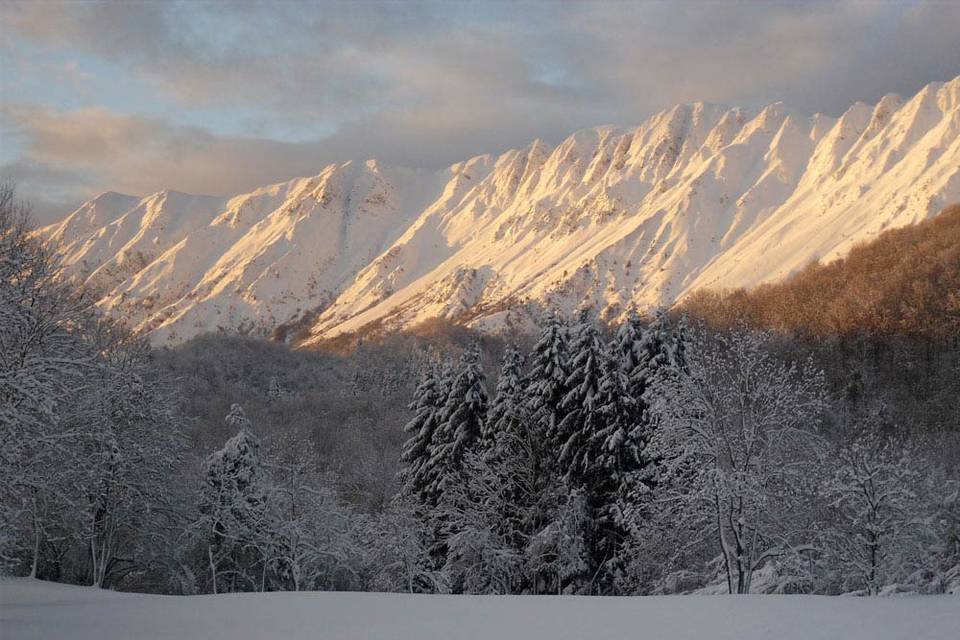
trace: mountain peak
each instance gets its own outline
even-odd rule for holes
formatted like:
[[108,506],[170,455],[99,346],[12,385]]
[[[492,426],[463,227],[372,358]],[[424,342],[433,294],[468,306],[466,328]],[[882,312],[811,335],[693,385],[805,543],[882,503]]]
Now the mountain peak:
[[68,266],[107,291],[99,306],[159,342],[177,342],[202,331],[239,331],[268,334],[280,325],[298,324],[309,329],[306,345],[355,331],[390,331],[442,316],[495,331],[509,312],[510,323],[538,317],[546,308],[568,313],[588,305],[612,320],[625,310],[672,303],[699,288],[749,286],[782,278],[815,259],[836,257],[882,230],[930,217],[943,205],[960,200],[960,132],[955,122],[960,86],[960,79],[933,84],[908,100],[889,94],[873,106],[857,102],[836,119],[823,115],[801,116],[779,101],[756,111],[703,102],[675,105],[626,130],[604,125],[574,132],[553,149],[538,138],[519,150],[475,156],[436,172],[405,170],[372,160],[328,164],[314,175],[266,186],[228,198],[197,196],[166,190],[144,198],[103,193],[46,233],[60,245]]
[[98,203],[103,203],[121,201],[138,201],[143,198],[140,196],[125,194],[113,191],[105,191],[92,198],[89,202]]

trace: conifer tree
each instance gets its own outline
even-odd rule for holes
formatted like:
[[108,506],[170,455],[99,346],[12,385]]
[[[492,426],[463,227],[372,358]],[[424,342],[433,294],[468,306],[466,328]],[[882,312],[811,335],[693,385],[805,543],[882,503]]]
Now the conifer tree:
[[655,419],[650,410],[650,404],[656,400],[650,397],[651,389],[658,378],[670,371],[678,371],[675,358],[680,357],[685,361],[685,343],[676,339],[671,330],[669,318],[665,310],[658,309],[653,320],[643,331],[640,340],[634,348],[637,353],[637,363],[631,371],[626,371],[629,394],[636,400],[635,415],[635,429],[632,436],[641,442],[641,446],[648,444],[652,438],[656,427]]
[[669,318],[665,310],[661,309],[656,311],[653,319],[645,328],[634,313],[620,329],[612,347],[620,359],[622,371],[626,378],[626,391],[632,402],[629,418],[630,432],[619,432],[606,442],[608,456],[605,463],[616,468],[617,489],[608,504],[609,512],[621,528],[628,521],[642,519],[650,498],[650,491],[656,486],[662,459],[656,448],[650,446],[656,435],[659,420],[650,407],[657,402],[658,384],[662,388],[666,378],[675,380],[687,370],[686,339],[685,323],[681,320],[675,332],[671,330]]
[[651,380],[658,369],[671,363],[672,357],[673,338],[668,315],[665,310],[658,308],[653,319],[643,332],[638,348],[639,352],[639,366],[630,375],[631,392],[642,395],[649,388]]
[[689,372],[689,366],[687,360],[687,320],[685,314],[678,319],[676,326],[673,331],[673,338],[671,348],[671,359],[672,363],[677,370],[685,373]]
[[485,384],[486,380],[480,361],[479,345],[473,345],[462,354],[454,377],[439,416],[439,421],[431,439],[430,456],[427,462],[427,483],[425,491],[435,505],[445,487],[459,472],[465,455],[480,439],[486,418],[488,395]]
[[565,386],[569,389],[560,404],[565,415],[549,439],[558,447],[560,471],[569,482],[576,485],[583,484],[594,469],[597,462],[595,455],[597,451],[592,448],[597,433],[603,426],[603,418],[597,401],[600,387],[602,361],[605,356],[605,350],[598,331],[592,321],[585,318],[578,324],[576,337],[571,345],[570,371]]
[[642,457],[633,453],[642,450],[652,437],[655,427],[648,403],[655,400],[649,396],[649,390],[658,378],[670,372],[680,372],[686,370],[686,351],[685,322],[681,319],[675,330],[671,330],[669,319],[664,309],[657,310],[653,319],[646,327],[634,310],[620,327],[610,346],[613,355],[619,362],[623,376],[624,390],[629,399],[625,403],[630,406],[628,423],[632,426],[628,433],[622,433],[606,444],[619,449],[617,456],[620,477],[638,470],[643,463]]
[[[609,354],[603,361],[600,381],[596,401],[596,411],[600,416],[600,428],[595,432],[593,444],[597,451],[597,465],[604,479],[607,489],[618,493],[626,490],[625,483],[628,476],[640,466],[642,443],[636,438],[636,401],[628,391],[628,380],[615,359]],[[612,502],[614,496],[609,496],[608,502]]]
[[238,433],[227,441],[223,448],[210,455],[205,462],[205,477],[200,506],[201,518],[197,525],[208,537],[208,562],[214,594],[218,591],[218,575],[226,564],[232,565],[231,590],[236,589],[235,581],[237,577],[249,578],[249,569],[264,558],[251,557],[249,550],[257,540],[263,526],[266,507],[266,482],[261,464],[259,441],[250,430],[250,424],[240,404],[233,404],[225,420],[230,427],[238,429]]
[[401,454],[402,467],[400,473],[403,494],[421,496],[426,484],[425,467],[431,453],[431,442],[438,423],[440,411],[445,400],[440,376],[434,367],[429,367],[424,373],[420,382],[415,391],[413,400],[409,406],[416,414],[403,428],[404,432],[411,434],[408,440],[404,443]]
[[637,438],[636,420],[636,402],[628,392],[628,381],[615,358],[610,353],[603,359],[600,383],[595,402],[600,426],[594,433],[589,447],[594,461],[587,484],[593,512],[595,532],[591,540],[592,558],[596,564],[594,588],[605,593],[615,588],[615,574],[621,561],[621,551],[630,533],[624,524],[624,504],[630,500],[636,472],[641,466],[642,442]]
[[658,356],[663,344],[659,337],[663,331],[659,329],[653,330],[645,325],[636,312],[632,310],[620,328],[610,346],[611,355],[618,360],[620,368],[626,379],[626,392],[634,401],[632,418],[635,425],[641,425],[647,413],[643,395],[651,382],[651,372],[650,363],[654,361],[659,362]]
[[482,436],[483,458],[488,461],[500,459],[507,453],[503,448],[504,436],[509,433],[518,434],[525,429],[524,420],[522,367],[525,359],[516,347],[510,346],[505,351],[494,398],[489,409]]
[[569,488],[582,496],[589,517],[584,534],[586,569],[578,588],[592,593],[607,581],[600,570],[616,544],[617,532],[610,527],[610,515],[618,496],[620,464],[635,450],[630,439],[632,400],[626,392],[626,378],[621,372],[617,362],[608,351],[594,323],[584,318],[578,326],[576,338],[571,346],[571,371],[567,383],[569,390],[561,406],[566,412],[558,430],[562,443],[560,451],[560,469]]
[[[527,391],[529,419],[534,439],[543,444],[556,430],[563,417],[562,402],[567,392],[568,364],[567,328],[554,313],[547,321],[534,347],[531,357],[531,368],[527,378]],[[536,453],[543,454],[542,466],[549,467],[546,452],[541,451],[542,445]]]
[[457,373],[457,369],[451,360],[447,359],[442,365],[437,381],[437,406],[433,419],[434,423],[428,440],[424,441],[424,450],[421,456],[421,462],[418,467],[416,484],[421,504],[430,507],[435,507],[439,496],[436,492],[445,469],[443,465],[444,457],[438,454],[443,442],[442,436],[439,432],[444,421],[444,408],[453,386]]
[[[618,361],[622,371],[628,378],[628,385],[630,376],[642,363],[641,348],[644,331],[644,324],[635,310],[632,308],[626,319],[618,328],[610,347],[611,353]],[[634,395],[634,389],[629,388],[630,394]]]

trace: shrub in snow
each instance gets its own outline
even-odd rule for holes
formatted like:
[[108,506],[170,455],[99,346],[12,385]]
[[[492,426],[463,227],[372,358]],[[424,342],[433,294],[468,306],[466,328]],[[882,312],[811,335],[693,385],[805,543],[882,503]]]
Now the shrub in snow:
[[424,506],[411,496],[399,496],[381,513],[358,516],[356,525],[359,566],[362,583],[369,591],[395,591],[411,593],[431,592],[435,593],[448,591],[443,572],[434,570],[431,552],[434,532],[429,514],[423,512]]

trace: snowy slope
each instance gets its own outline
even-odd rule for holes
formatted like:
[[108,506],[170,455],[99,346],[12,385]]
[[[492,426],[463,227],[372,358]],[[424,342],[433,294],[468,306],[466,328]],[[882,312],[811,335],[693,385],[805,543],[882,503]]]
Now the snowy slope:
[[570,311],[588,304],[613,320],[629,308],[669,304],[697,288],[748,286],[785,277],[813,259],[833,259],[885,229],[924,220],[960,197],[960,80],[931,84],[909,100],[889,94],[875,106],[856,103],[839,118],[801,115],[778,103],[756,112],[702,103],[674,106],[628,131],[605,127],[577,132],[553,149],[539,141],[496,157],[482,155],[433,174],[350,163],[329,166],[319,175],[224,200],[159,193],[141,201],[107,193],[45,232],[62,242],[69,262],[104,286],[103,308],[119,313],[161,341],[175,341],[201,331],[245,329],[265,333],[278,324],[309,315],[310,342],[358,330],[392,330],[440,316],[490,330],[528,321],[546,306]]
[[373,160],[363,165],[348,163],[327,166],[319,175],[265,187],[227,199],[162,192],[142,199],[105,193],[61,222],[40,231],[60,246],[68,265],[104,294],[98,305],[108,312],[125,319],[138,331],[151,333],[157,342],[175,342],[205,331],[249,331],[267,334],[279,324],[328,303],[353,276],[397,237],[426,205],[422,194],[438,191],[439,178],[432,174],[404,169],[382,169]]
[[676,596],[642,597],[449,596],[321,592],[242,594],[211,596],[168,596],[125,594],[23,579],[0,582],[0,633],[5,640],[103,640],[177,638],[260,640],[267,638],[333,640],[383,639],[400,640],[523,638],[527,640],[605,639],[686,640],[794,640],[883,640],[887,639],[940,640],[955,637],[960,624],[960,607],[955,596],[925,596],[890,598],[862,598],[815,596]]

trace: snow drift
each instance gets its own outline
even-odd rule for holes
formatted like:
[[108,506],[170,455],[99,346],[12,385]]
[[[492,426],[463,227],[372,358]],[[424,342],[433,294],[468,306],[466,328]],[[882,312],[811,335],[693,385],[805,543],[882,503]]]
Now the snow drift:
[[332,639],[389,638],[397,640],[519,638],[534,640],[596,639],[745,640],[777,638],[781,640],[878,640],[891,639],[938,640],[954,637],[960,625],[960,608],[953,596],[925,596],[890,598],[863,598],[816,596],[667,596],[645,597],[453,596],[326,592],[235,594],[216,596],[170,596],[127,594],[23,579],[0,581],[0,626],[4,640],[103,640],[171,638],[241,639]]

